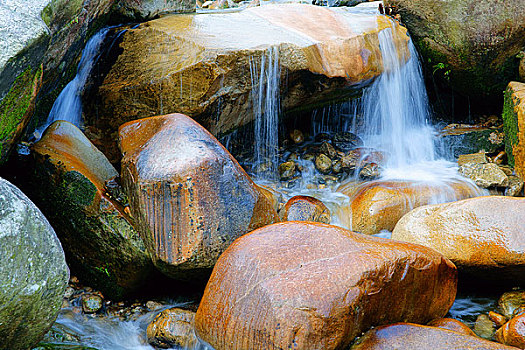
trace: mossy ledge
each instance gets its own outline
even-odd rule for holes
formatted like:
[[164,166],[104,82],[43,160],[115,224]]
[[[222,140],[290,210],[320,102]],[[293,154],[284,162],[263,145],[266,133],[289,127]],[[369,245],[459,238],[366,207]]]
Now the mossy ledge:
[[35,98],[41,84],[43,68],[41,64],[35,71],[30,66],[23,71],[16,79],[5,97],[0,103],[0,164],[2,164],[7,158],[12,146],[16,140],[21,134],[31,116],[33,110]]
[[514,108],[515,107],[512,98],[512,90],[509,86],[504,92],[504,102],[502,114],[502,118],[504,123],[505,141],[505,149],[507,154],[509,166],[510,165],[514,167],[515,163],[513,152],[513,148],[518,142],[518,123],[517,114]]

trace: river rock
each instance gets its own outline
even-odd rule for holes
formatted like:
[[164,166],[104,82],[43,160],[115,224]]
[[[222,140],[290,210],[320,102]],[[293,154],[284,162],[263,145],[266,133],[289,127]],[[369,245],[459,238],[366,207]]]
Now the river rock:
[[[151,116],[176,112],[192,116],[215,135],[224,134],[254,120],[252,82],[258,82],[263,61],[266,67],[270,61],[279,63],[272,74],[280,86],[282,112],[306,108],[351,93],[349,86],[359,87],[380,74],[383,68],[379,46],[378,33],[384,28],[392,28],[394,39],[408,59],[406,30],[382,16],[351,13],[351,9],[321,7],[303,4],[271,4],[267,6],[252,7],[240,11],[191,15],[172,15],[142,24],[123,33],[120,45],[122,51],[97,90],[97,95],[86,107],[86,124],[95,127],[108,137],[124,122]],[[109,142],[105,147],[112,148]]]
[[282,218],[283,221],[310,221],[326,223],[330,223],[331,219],[330,211],[323,202],[313,197],[307,196],[294,196],[286,203],[283,209]]
[[454,262],[459,269],[479,277],[491,277],[491,284],[497,281],[508,280],[517,284],[524,272],[525,257],[523,251],[525,247],[525,222],[521,219],[525,212],[525,200],[516,198],[500,196],[488,196],[468,199],[451,203],[433,205],[417,208],[406,215],[398,222],[392,234],[392,239],[419,244],[435,249]]
[[322,153],[315,158],[315,166],[317,170],[324,174],[328,174],[330,171],[332,167],[332,161],[329,157]]
[[68,262],[84,282],[100,290],[109,297],[119,298],[141,286],[151,269],[152,265],[144,244],[131,223],[131,218],[126,212],[124,205],[108,194],[105,183],[112,181],[119,175],[104,155],[90,143],[84,134],[73,124],[63,121],[57,121],[49,126],[40,141],[33,145],[33,152],[35,159],[35,167],[32,178],[32,191],[35,198],[49,218],[62,241],[68,257]]
[[503,117],[505,134],[505,146],[509,165],[513,166],[516,172],[522,179],[525,178],[525,83],[514,82],[510,82],[504,94],[505,98],[502,116]]
[[505,187],[509,185],[509,180],[507,176],[496,164],[492,163],[476,164],[478,163],[467,163],[459,166],[459,172],[464,176],[474,181],[478,186],[482,188],[497,187]]
[[[436,78],[440,76],[444,82],[448,80],[455,90],[466,96],[484,98],[489,97],[498,98],[508,81],[517,79],[519,60],[516,55],[525,47],[525,9],[520,2],[502,2],[498,0],[462,0],[452,1],[430,0],[386,0],[384,5],[393,7],[401,16],[424,59]],[[439,69],[441,63],[443,68]]]
[[87,293],[82,295],[81,299],[82,311],[87,314],[90,314],[95,313],[101,310],[103,306],[103,299],[100,295]]
[[206,130],[190,118],[181,114],[171,114],[133,121],[123,125],[119,131],[120,146],[123,154],[122,167],[122,180],[129,196],[131,211],[156,266],[170,277],[197,279],[202,277],[197,271],[212,268],[220,254],[237,238],[259,227],[280,221],[271,202],[259,189],[225,148]]
[[504,193],[505,196],[513,196],[511,197],[520,196],[522,193],[524,183],[520,176],[517,176],[512,175],[508,176],[509,183]]
[[147,335],[148,343],[161,348],[172,348],[174,347],[186,349],[193,349],[198,341],[194,333],[194,326],[195,312],[178,308],[171,308],[160,312],[148,326],[146,331]]
[[502,326],[502,325],[506,323],[507,319],[505,316],[492,311],[489,311],[488,316],[491,321],[495,324],[496,328],[498,328]]
[[309,222],[285,222],[263,227],[236,240],[220,257],[209,280],[196,315],[195,327],[198,337],[216,349],[345,349],[357,335],[373,326],[404,320],[422,323],[445,315],[454,300],[456,291],[456,270],[453,264],[434,251],[421,246],[357,234],[335,226]]
[[493,338],[496,331],[496,326],[494,322],[485,314],[480,314],[476,319],[473,330],[476,335],[482,338],[489,340]]
[[511,318],[515,315],[515,311],[521,307],[525,306],[525,291],[510,291],[512,292],[507,292],[502,295],[498,301],[498,308],[507,319]]
[[511,320],[504,324],[501,328],[496,331],[495,337],[498,342],[508,345],[517,347],[521,349],[525,349],[525,314],[521,314],[512,318]]
[[445,184],[433,184],[422,182],[376,180],[359,184],[350,181],[343,184],[336,190],[350,197],[350,201],[339,209],[339,217],[343,225],[355,231],[367,234],[375,234],[383,230],[392,231],[400,218],[414,208],[431,203],[457,200],[474,196],[481,192],[469,182],[453,182]]
[[66,289],[69,278],[69,272],[61,245],[55,233],[44,216],[32,202],[17,188],[5,180],[0,178],[0,257],[0,319],[0,350],[26,350],[33,347],[44,335],[55,321],[62,303],[62,297]]
[[445,329],[466,335],[472,336],[476,335],[467,325],[460,321],[455,319],[449,318],[441,318],[430,321],[427,326],[440,328]]
[[280,164],[278,168],[281,180],[286,180],[292,178],[295,173],[296,167],[296,163],[292,160],[288,161]]
[[351,350],[394,350],[398,349],[409,350],[463,350],[467,349],[490,350],[517,350],[517,348],[503,345],[498,343],[440,328],[424,326],[410,323],[396,323],[398,324],[389,325],[376,328],[368,332],[355,344],[351,348]]

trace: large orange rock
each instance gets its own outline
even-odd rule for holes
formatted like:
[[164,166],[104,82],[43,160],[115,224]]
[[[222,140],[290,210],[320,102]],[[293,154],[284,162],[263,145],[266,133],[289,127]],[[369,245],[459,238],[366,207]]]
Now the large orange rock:
[[458,181],[436,184],[423,182],[377,180],[356,185],[353,181],[341,185],[337,190],[350,197],[349,204],[341,207],[339,217],[343,225],[354,231],[369,234],[375,234],[383,230],[392,231],[400,218],[411,210],[422,205],[458,200],[482,194],[480,190],[474,185],[466,181]]
[[425,322],[445,315],[455,298],[457,280],[455,265],[434,251],[424,247],[355,233],[331,225],[309,222],[284,222],[261,228],[236,240],[220,257],[209,280],[196,315],[195,324],[197,335],[216,349],[344,349],[357,335],[373,326],[400,321]]
[[496,332],[495,336],[496,340],[504,344],[515,346],[521,349],[525,349],[525,314],[521,314],[511,319],[511,320],[506,323]]
[[376,328],[368,332],[355,344],[351,348],[351,350],[396,350],[400,349],[407,350],[464,350],[468,349],[477,350],[517,350],[517,348],[489,341],[475,336],[471,336],[445,329],[408,323],[399,323]]
[[224,147],[204,128],[187,116],[180,113],[143,119],[124,124],[119,130],[120,144],[123,156],[122,163],[122,180],[130,198],[130,208],[155,264],[163,273],[176,278],[195,278],[191,274],[200,269],[211,269],[219,256],[235,239],[259,227],[280,221],[272,204]]
[[279,66],[275,78],[282,95],[280,107],[285,111],[317,105],[355,93],[349,86],[359,86],[378,76],[383,71],[378,35],[382,29],[391,28],[401,56],[409,57],[407,46],[408,37],[404,28],[377,14],[352,13],[348,8],[331,8],[300,4],[274,4],[237,11],[166,16],[127,30],[122,36],[121,53],[109,71],[97,92],[100,103],[86,107],[87,125],[96,125],[108,138],[124,122],[146,117],[177,112],[192,116],[215,135],[226,133],[254,120],[252,89],[257,89],[262,66],[269,67],[269,58]]
[[67,121],[57,121],[49,126],[40,141],[33,145],[33,154],[35,158],[35,169],[31,172],[32,195],[55,229],[64,247],[69,267],[87,284],[103,291],[105,295],[114,298],[120,298],[140,287],[153,267],[144,243],[132,225],[132,221],[119,199],[109,193],[106,184],[114,181],[119,174],[103,154],[95,147],[77,127]]
[[459,333],[472,336],[477,336],[467,325],[460,321],[455,319],[449,318],[440,318],[431,321],[426,326],[436,327],[453,331]]
[[437,250],[451,260],[461,269],[480,276],[489,275],[495,278],[521,280],[525,272],[525,222],[522,218],[525,214],[525,199],[499,196],[473,198],[450,203],[426,206],[415,209],[401,219],[396,226],[392,235],[393,239],[424,245]]

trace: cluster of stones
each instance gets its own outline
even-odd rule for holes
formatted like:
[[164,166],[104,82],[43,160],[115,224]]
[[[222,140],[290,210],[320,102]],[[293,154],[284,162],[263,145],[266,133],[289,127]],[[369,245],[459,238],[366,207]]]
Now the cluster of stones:
[[307,139],[300,130],[296,129],[289,133],[290,139],[284,141],[288,146],[283,154],[286,161],[280,164],[278,169],[281,180],[286,182],[286,187],[293,186],[296,181],[300,179],[305,166],[304,161],[309,162],[317,170],[317,175],[310,186],[324,187],[324,185],[337,183],[349,177],[365,180],[375,179],[380,176],[381,166],[385,160],[383,154],[372,149],[362,148],[363,142],[357,135],[349,132],[342,132],[332,135],[321,133]]

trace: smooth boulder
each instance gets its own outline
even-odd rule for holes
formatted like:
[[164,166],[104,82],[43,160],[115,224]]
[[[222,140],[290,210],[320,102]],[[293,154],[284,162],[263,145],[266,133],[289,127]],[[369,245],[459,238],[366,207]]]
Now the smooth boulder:
[[110,151],[113,147],[110,136],[122,123],[141,118],[170,113],[183,113],[195,119],[215,135],[221,135],[254,121],[259,99],[271,98],[265,94],[267,81],[271,82],[269,88],[280,95],[280,105],[283,111],[297,110],[347,97],[379,75],[383,70],[378,35],[381,30],[390,28],[401,57],[409,58],[406,29],[377,14],[368,14],[348,8],[332,8],[300,4],[271,4],[236,11],[165,16],[126,30],[122,35],[121,52],[85,110],[86,124],[96,128],[106,141],[104,147]]
[[501,343],[512,346],[515,346],[521,349],[525,349],[525,315],[523,313],[512,318],[499,329],[495,332],[495,339]]
[[456,267],[438,253],[425,247],[354,233],[339,227],[314,222],[284,222],[260,228],[236,240],[220,257],[209,280],[195,318],[195,327],[198,337],[216,349],[344,349],[357,335],[373,326],[400,321],[425,322],[444,316],[454,301],[457,283]]
[[351,350],[395,350],[399,349],[408,350],[463,350],[467,349],[472,350],[517,350],[517,348],[486,340],[475,336],[471,336],[440,328],[408,323],[399,323],[376,328],[366,333],[356,344],[351,347]]
[[118,186],[113,189],[109,184],[116,184],[117,172],[107,159],[86,137],[77,127],[67,121],[57,121],[49,126],[40,141],[33,145],[34,165],[31,179],[33,196],[51,221],[63,243],[71,267],[85,283],[100,290],[109,297],[120,298],[140,287],[148,276],[153,266],[142,240],[132,224],[132,219],[125,210],[125,196],[118,193]]
[[122,181],[129,196],[131,211],[155,265],[164,273],[174,278],[197,279],[202,277],[199,270],[212,268],[220,254],[237,238],[259,227],[280,221],[271,202],[253,182],[227,150],[205,129],[189,117],[181,114],[172,114],[142,119],[124,124],[119,131],[119,139],[122,152]]
[[392,239],[424,245],[436,250],[454,262],[460,270],[482,277],[492,277],[491,283],[505,279],[519,284],[525,271],[525,222],[523,218],[525,211],[525,199],[499,196],[489,196],[468,199],[456,202],[426,206],[415,209],[403,217],[396,226],[392,234]]
[[193,349],[198,342],[198,341],[194,334],[194,324],[195,312],[178,308],[172,308],[161,311],[148,326],[146,331],[147,335],[148,343],[160,348],[188,348]]
[[62,299],[69,279],[69,272],[61,245],[54,231],[38,208],[17,188],[6,180],[0,178],[0,257],[0,326],[0,350],[26,350],[36,345],[55,321],[62,303]]
[[344,226],[352,230],[366,234],[376,234],[383,230],[392,231],[400,218],[413,209],[423,205],[457,200],[472,197],[482,193],[475,185],[467,181],[453,181],[446,183],[419,182],[395,180],[391,181],[385,179],[357,184],[352,182],[344,183],[336,190],[350,197],[349,203],[340,208],[339,217]]

